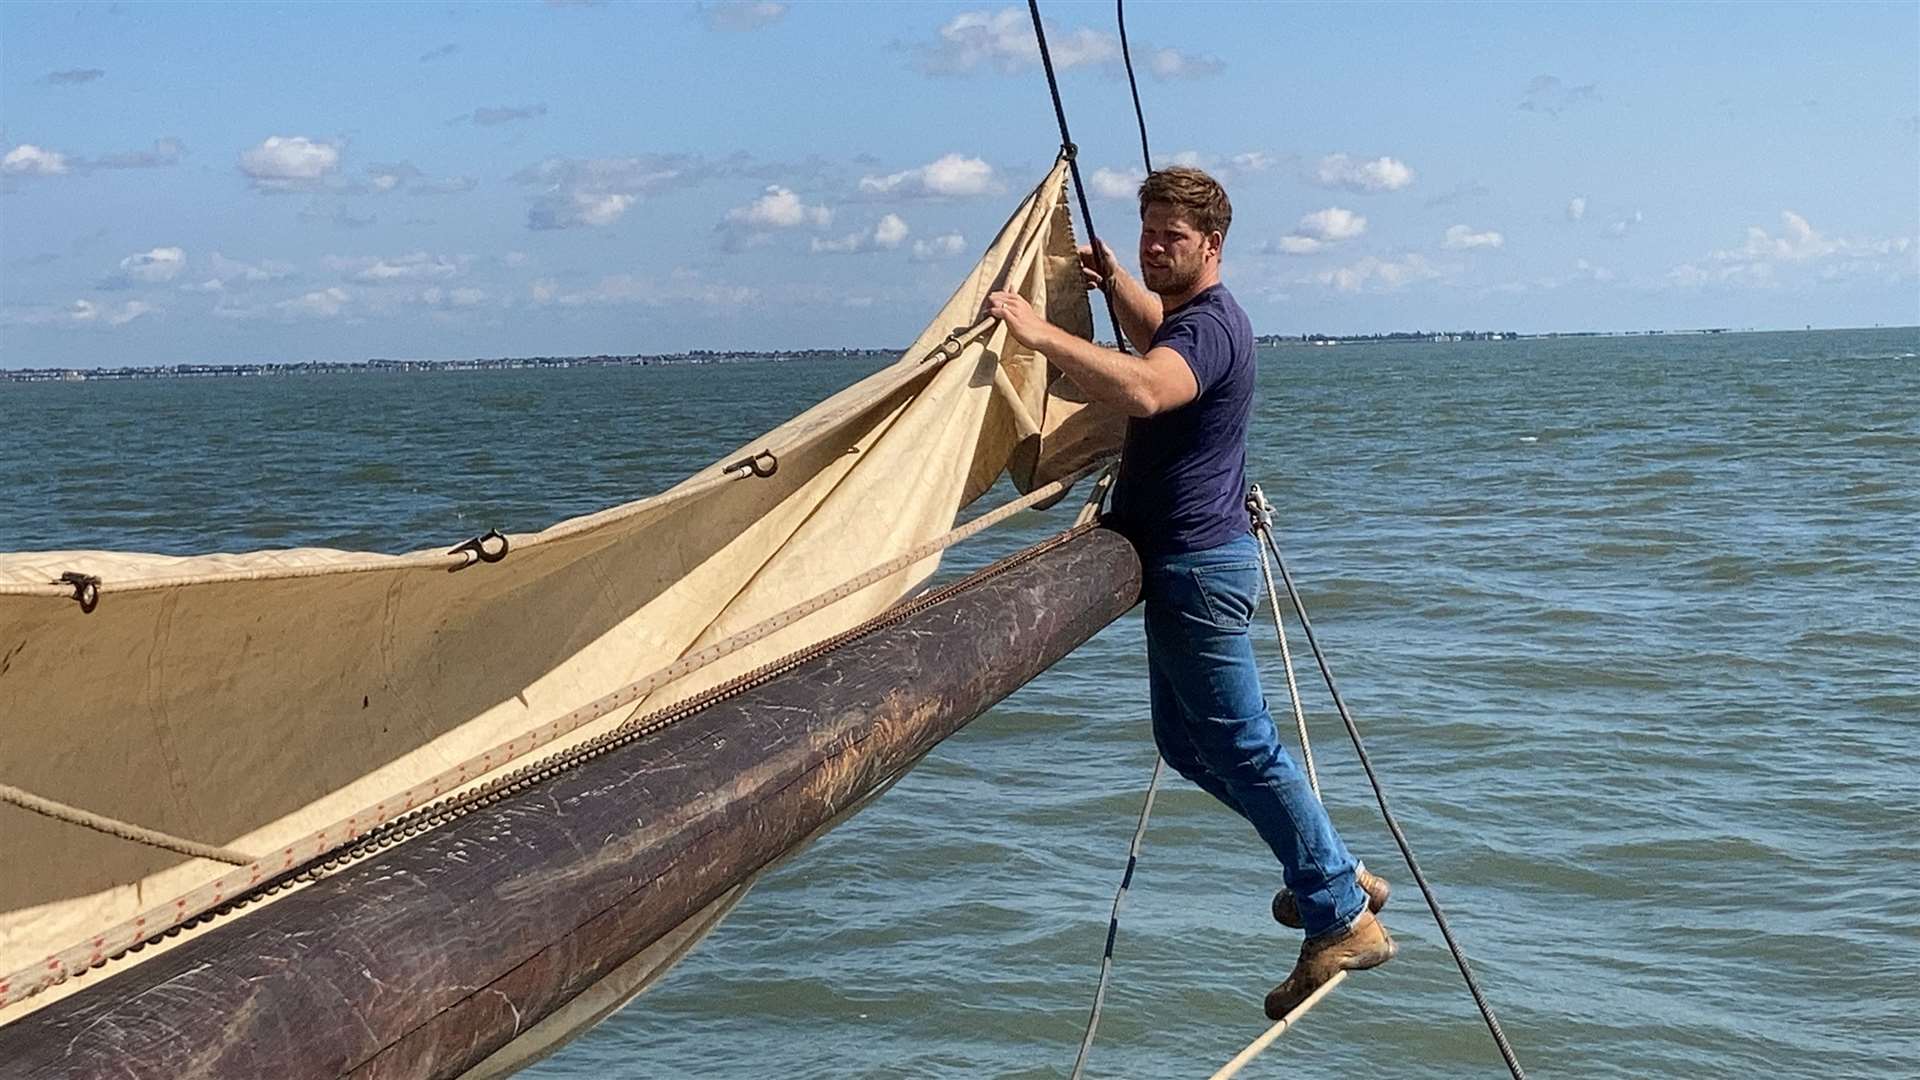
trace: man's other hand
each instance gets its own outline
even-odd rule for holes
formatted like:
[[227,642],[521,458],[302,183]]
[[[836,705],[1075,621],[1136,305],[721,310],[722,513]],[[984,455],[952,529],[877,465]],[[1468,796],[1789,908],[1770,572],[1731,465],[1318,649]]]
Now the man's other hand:
[[1100,244],[1102,258],[1096,255],[1092,245],[1080,245],[1078,250],[1087,287],[1090,292],[1103,288],[1110,267],[1118,267],[1117,259],[1110,247],[1103,240]]
[[1042,350],[1041,342],[1052,325],[1020,294],[1005,290],[991,293],[986,302],[986,313],[1003,321],[1011,334],[1020,344],[1030,349]]

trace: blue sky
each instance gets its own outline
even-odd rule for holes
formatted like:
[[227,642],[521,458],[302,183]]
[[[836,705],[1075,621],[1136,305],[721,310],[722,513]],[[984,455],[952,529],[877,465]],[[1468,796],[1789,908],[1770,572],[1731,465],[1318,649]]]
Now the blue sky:
[[[13,4],[0,5],[0,359],[7,367],[655,352],[683,349],[901,345],[920,327],[1054,153],[1058,140],[1023,7],[973,4]],[[1135,0],[1128,20],[1157,162],[1193,160],[1223,177],[1236,204],[1225,275],[1263,333],[1358,332],[1414,328],[1607,329],[1834,326],[1920,323],[1920,8],[1913,4],[1157,4]],[[1108,4],[1043,3],[1100,231],[1130,253],[1139,152]]]

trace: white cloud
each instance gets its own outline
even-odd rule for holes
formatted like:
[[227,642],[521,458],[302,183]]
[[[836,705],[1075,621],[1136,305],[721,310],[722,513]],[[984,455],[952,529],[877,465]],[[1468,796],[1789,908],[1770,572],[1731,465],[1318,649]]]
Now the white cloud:
[[1269,250],[1276,250],[1282,253],[1296,255],[1315,254],[1326,246],[1322,241],[1309,237],[1293,234],[1289,234],[1274,242]]
[[1421,255],[1412,253],[1397,259],[1383,259],[1367,256],[1348,266],[1322,272],[1314,276],[1313,280],[1343,292],[1359,292],[1372,286],[1376,291],[1391,291],[1413,282],[1442,277],[1440,271]]
[[1565,212],[1568,220],[1576,222],[1583,220],[1587,209],[1587,199],[1583,196],[1575,196],[1569,200]]
[[[1029,13],[1015,6],[994,11],[978,10],[959,13],[941,26],[934,40],[913,46],[921,70],[932,75],[964,75],[987,69],[1003,74],[1021,74],[1041,64]],[[1050,55],[1057,72],[1086,67],[1107,67],[1120,72],[1123,58],[1117,35],[1083,26],[1067,28],[1048,21],[1047,28]],[[1218,57],[1134,42],[1135,67],[1160,80],[1203,78],[1220,73],[1226,66]]]
[[950,153],[922,166],[882,176],[865,176],[858,182],[859,191],[871,195],[906,197],[964,197],[997,193],[1001,188],[992,165],[979,158]]
[[831,223],[832,211],[824,206],[806,204],[801,197],[791,190],[777,185],[770,185],[761,196],[745,206],[728,210],[726,222],[755,231],[781,230],[804,227],[823,228]]
[[397,189],[405,184],[422,176],[421,170],[406,161],[393,164],[374,164],[367,167],[368,182],[378,192],[389,192]]
[[569,292],[550,280],[535,281],[530,288],[530,297],[537,304],[556,304],[566,307],[613,306],[665,307],[691,304],[719,308],[736,308],[755,302],[761,294],[753,287],[708,281],[696,272],[680,269],[663,279],[626,274],[606,276],[590,288]]
[[107,315],[108,324],[112,326],[121,326],[142,316],[158,310],[152,304],[136,300],[129,301]]
[[1632,229],[1643,222],[1644,218],[1641,210],[1637,209],[1630,214],[1609,224],[1605,230],[1605,234],[1610,237],[1619,238],[1626,236]]
[[[1015,74],[1040,63],[1028,13],[1010,6],[996,12],[970,11],[958,14],[940,27],[937,41],[920,47],[922,69],[935,74],[963,74],[987,67],[1004,74]],[[1117,41],[1085,28],[1061,36],[1057,27],[1049,37],[1051,53],[1056,70],[1066,70],[1086,64],[1110,61],[1118,57]]]
[[183,270],[186,264],[186,257],[183,249],[176,247],[163,247],[127,256],[119,262],[120,271],[127,280],[149,283],[161,283],[172,280]]
[[275,135],[240,154],[240,169],[262,190],[295,190],[317,187],[339,167],[340,148],[328,143],[314,141],[304,136],[285,137]]
[[763,28],[779,21],[788,11],[788,3],[767,0],[716,0],[701,6],[706,26],[713,31],[746,32]]
[[90,324],[102,323],[115,327],[122,326],[148,314],[157,313],[160,309],[144,301],[129,301],[119,305],[102,305],[86,299],[78,299],[66,308],[57,311],[49,310],[24,316],[16,320],[28,324],[47,323]]
[[1352,211],[1337,207],[1330,207],[1302,216],[1296,228],[1296,234],[1328,242],[1335,242],[1354,238],[1363,234],[1367,227],[1367,218]]
[[1319,252],[1328,246],[1363,235],[1367,228],[1367,218],[1350,210],[1337,207],[1331,207],[1301,216],[1294,231],[1274,241],[1262,244],[1257,250],[1264,253],[1277,252],[1292,255],[1307,255]]
[[896,249],[904,242],[910,232],[908,224],[896,214],[889,213],[882,217],[872,230],[854,232],[835,240],[813,239],[809,249],[815,253],[853,253]]
[[50,176],[68,173],[71,167],[66,155],[30,144],[21,144],[16,146],[0,159],[0,173],[12,175],[31,175]]
[[718,174],[718,168],[705,160],[685,155],[647,155],[627,158],[580,159],[550,158],[522,170],[512,178],[518,183],[538,191],[528,212],[527,227],[536,230],[607,226],[618,220],[640,197],[671,189],[690,187]]
[[1335,153],[1322,158],[1315,171],[1315,179],[1321,186],[1340,188],[1358,192],[1375,192],[1400,190],[1412,184],[1416,174],[1403,162],[1386,155],[1370,161],[1357,161],[1344,153]]
[[1095,197],[1107,199],[1132,200],[1137,198],[1139,185],[1145,180],[1145,173],[1140,170],[1129,170],[1121,171],[1103,167],[1094,171],[1089,180],[1090,193]]
[[911,231],[906,222],[897,215],[889,213],[883,217],[876,226],[873,234],[876,245],[886,249],[898,248]]
[[572,202],[575,220],[588,226],[599,227],[610,225],[624,215],[637,199],[633,194],[619,193],[594,194],[582,192],[574,194]]
[[1677,285],[1694,287],[1715,284],[1770,286],[1796,274],[1830,280],[1869,274],[1887,275],[1896,280],[1920,277],[1920,243],[1910,236],[1870,239],[1830,237],[1816,230],[1806,218],[1791,210],[1783,210],[1778,235],[1756,225],[1748,228],[1742,245],[1711,252],[1704,264],[1685,263],[1668,272],[1667,279]]
[[[1263,151],[1247,151],[1223,157],[1188,148],[1168,155],[1163,155],[1157,163],[1159,167],[1181,166],[1202,169],[1222,181],[1230,181],[1238,177],[1263,173],[1281,165],[1282,161]],[[1136,176],[1144,180],[1144,171],[1128,170]]]
[[912,247],[911,257],[917,261],[932,261],[955,257],[965,252],[966,242],[962,234],[957,232],[952,232],[924,240],[915,241]]
[[110,153],[96,158],[75,158],[31,144],[17,145],[0,158],[0,174],[50,176],[101,169],[113,170],[151,168],[176,165],[185,152],[185,146],[176,138],[156,139],[150,149]]
[[849,254],[872,250],[871,234],[864,232],[854,232],[837,239],[813,238],[810,242],[810,252],[817,254]]
[[323,261],[329,270],[350,274],[353,280],[371,285],[444,278],[459,275],[468,260],[419,251],[393,257],[353,257],[331,256]]
[[1447,228],[1443,242],[1444,246],[1449,249],[1500,248],[1504,246],[1504,237],[1500,232],[1492,230],[1474,232],[1468,225],[1457,224]]
[[1225,64],[1218,57],[1186,53],[1172,48],[1154,48],[1147,51],[1147,70],[1156,77],[1165,80],[1209,77],[1224,72]]
[[1794,262],[1821,258],[1838,253],[1854,245],[1827,238],[1816,231],[1804,217],[1790,210],[1783,210],[1781,215],[1783,228],[1777,237],[1757,226],[1748,227],[1745,244],[1740,248],[1715,253],[1716,259],[1743,261],[1769,260]]
[[298,297],[280,301],[273,305],[274,309],[288,316],[326,318],[338,316],[351,300],[350,294],[338,286],[310,292]]
[[444,290],[436,286],[424,290],[419,294],[418,301],[430,307],[443,308],[467,308],[477,306],[485,302],[488,294],[479,288],[464,287]]
[[85,299],[78,299],[64,307],[36,305],[0,309],[0,325],[47,325],[71,327],[101,325],[116,327],[124,325],[148,314],[160,313],[162,309],[143,301],[129,301],[119,305],[101,304]]
[[229,258],[216,251],[209,258],[208,265],[214,276],[199,283],[181,286],[182,291],[220,293],[235,287],[283,279],[293,274],[295,268],[292,264],[266,259],[254,265]]

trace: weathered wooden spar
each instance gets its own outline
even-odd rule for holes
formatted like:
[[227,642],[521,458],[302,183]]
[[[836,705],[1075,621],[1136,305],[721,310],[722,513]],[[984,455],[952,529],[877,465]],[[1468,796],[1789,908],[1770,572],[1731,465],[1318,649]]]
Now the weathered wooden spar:
[[701,925],[704,911],[909,768],[938,742],[1058,660],[1133,605],[1139,593],[1139,563],[1129,543],[1107,529],[1081,528],[1000,562],[823,651],[710,690],[670,726],[620,745],[200,936],[0,1029],[0,1077],[450,1077],[462,1075],[646,949]]
[[[95,550],[0,553],[0,1077],[500,1076],[528,1063],[626,1003],[713,927],[762,870],[884,788],[947,734],[1062,656],[1134,602],[1140,570],[1130,546],[1109,532],[1077,530],[941,592],[916,599],[951,545],[1022,510],[1051,503],[1120,447],[1125,417],[1095,403],[981,307],[992,290],[1014,289],[1054,324],[1090,337],[1091,313],[1066,208],[1064,157],[1026,197],[940,310],[899,357],[658,493],[546,526],[392,554],[308,548],[182,556]],[[1024,494],[961,525],[963,511],[1004,482]]]

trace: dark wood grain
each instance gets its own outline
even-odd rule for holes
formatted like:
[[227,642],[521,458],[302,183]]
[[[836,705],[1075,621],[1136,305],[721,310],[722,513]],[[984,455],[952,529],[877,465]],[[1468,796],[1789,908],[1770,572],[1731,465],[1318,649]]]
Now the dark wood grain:
[[934,745],[1041,672],[1132,606],[1139,593],[1139,561],[1124,538],[1097,528],[889,627],[531,788],[238,918],[0,1029],[0,1077],[449,1077],[470,1067],[910,766]]

